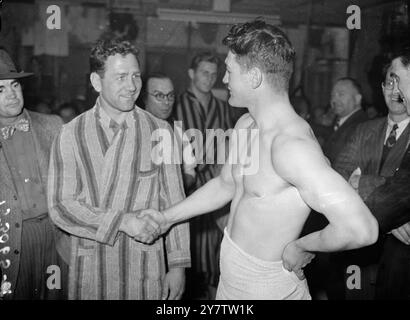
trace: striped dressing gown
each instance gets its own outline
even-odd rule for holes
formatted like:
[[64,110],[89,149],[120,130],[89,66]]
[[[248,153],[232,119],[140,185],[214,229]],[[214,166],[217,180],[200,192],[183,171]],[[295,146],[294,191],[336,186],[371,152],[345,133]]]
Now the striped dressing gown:
[[[192,272],[203,279],[204,284],[216,287],[219,279],[219,249],[223,234],[217,227],[214,219],[229,212],[229,205],[214,213],[200,216],[191,220],[192,262]],[[179,98],[174,110],[176,119],[182,121],[184,131],[190,129],[199,129],[204,137],[203,141],[204,143],[203,150],[205,150],[205,145],[206,129],[221,129],[225,131],[234,126],[231,110],[227,103],[220,100],[212,95],[208,107],[203,106],[191,91],[186,90]],[[221,165],[216,164],[207,164],[205,160],[206,152],[204,151],[204,157],[203,164],[197,165],[196,169],[197,175],[196,188],[200,187],[213,178],[220,174]],[[215,160],[217,156],[216,146],[214,149]]]
[[153,145],[150,134],[157,128],[171,130],[167,123],[152,116],[147,112],[137,107],[112,134],[113,122],[101,108],[97,99],[96,106],[64,126],[60,134],[54,142],[50,161],[48,193],[48,201],[51,219],[61,228],[70,234],[71,244],[69,283],[69,299],[160,299],[163,279],[168,267],[190,267],[190,256],[189,229],[187,223],[174,226],[166,236],[165,240],[161,238],[151,245],[146,245],[134,240],[122,232],[118,232],[123,214],[147,208],[163,209],[183,199],[184,193],[179,165],[157,165],[151,161],[151,152]]

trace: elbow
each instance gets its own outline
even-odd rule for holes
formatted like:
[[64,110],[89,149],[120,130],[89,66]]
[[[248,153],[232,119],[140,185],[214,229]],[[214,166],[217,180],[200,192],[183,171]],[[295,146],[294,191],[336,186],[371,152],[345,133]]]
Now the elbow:
[[375,243],[378,239],[379,231],[379,227],[377,221],[372,217],[364,223],[359,226],[361,227],[356,227],[354,231],[351,233],[353,234],[352,238],[352,242],[351,246],[354,248],[359,248],[369,246]]

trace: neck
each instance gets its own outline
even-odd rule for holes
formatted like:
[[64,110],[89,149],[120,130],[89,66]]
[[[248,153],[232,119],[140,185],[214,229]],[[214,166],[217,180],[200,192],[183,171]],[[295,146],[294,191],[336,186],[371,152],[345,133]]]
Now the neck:
[[211,92],[204,93],[200,91],[192,84],[191,83],[190,89],[197,99],[206,107],[207,107],[210,101],[211,97]]
[[11,125],[18,121],[19,120],[23,117],[23,112],[18,115],[19,116],[7,118],[0,117],[0,125],[5,126]]
[[133,111],[133,109],[129,111],[120,111],[116,109],[109,106],[108,102],[106,102],[104,98],[100,95],[100,105],[111,119],[115,121],[116,123],[121,124],[126,118],[129,113]]
[[360,110],[360,106],[359,106],[355,108],[348,113],[342,116],[339,116],[338,119],[341,119],[347,117],[351,115],[355,112],[359,110]]
[[393,122],[398,123],[410,117],[409,116],[409,115],[406,114],[408,113],[401,114],[397,115],[399,114],[393,114],[389,113],[389,117]]
[[256,93],[254,99],[255,103],[250,107],[248,108],[251,115],[261,130],[268,130],[274,128],[278,128],[282,126],[291,116],[295,116],[296,114],[291,105],[287,93],[278,93],[269,91],[271,92],[263,94]]

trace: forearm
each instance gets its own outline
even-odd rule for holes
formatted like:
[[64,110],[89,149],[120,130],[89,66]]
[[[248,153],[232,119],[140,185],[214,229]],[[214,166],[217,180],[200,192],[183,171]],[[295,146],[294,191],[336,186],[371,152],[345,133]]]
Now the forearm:
[[187,268],[191,267],[190,239],[189,228],[188,223],[180,223],[180,224],[173,226],[170,231],[166,236],[167,259],[169,268]]
[[106,244],[113,245],[123,220],[124,212],[120,210],[103,210],[89,206],[76,200],[63,200],[49,206],[49,214],[53,222],[60,228],[69,233],[78,237],[94,240]]
[[209,181],[203,186],[194,192],[194,193],[184,200],[172,207],[167,209],[163,213],[171,223],[176,223],[219,209],[233,199],[234,191],[234,187],[224,183],[220,176],[219,176]]
[[319,231],[314,232],[296,240],[296,244],[305,251],[314,252],[328,252],[348,250],[357,248],[362,246],[358,242],[354,240],[352,236],[335,228],[329,223],[325,228]]

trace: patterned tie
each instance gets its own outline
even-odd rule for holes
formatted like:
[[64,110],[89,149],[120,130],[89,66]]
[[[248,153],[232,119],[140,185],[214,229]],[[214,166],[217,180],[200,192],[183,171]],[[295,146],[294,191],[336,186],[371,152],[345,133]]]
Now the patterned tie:
[[340,119],[337,119],[335,123],[333,128],[335,132],[336,131],[340,128]]
[[12,137],[16,130],[22,131],[25,132],[29,131],[29,121],[26,119],[21,119],[14,124],[9,126],[6,126],[0,129],[3,139],[7,140],[8,139],[11,137]]
[[386,146],[389,148],[393,147],[396,142],[396,130],[398,129],[398,125],[396,124],[395,123],[386,141]]

